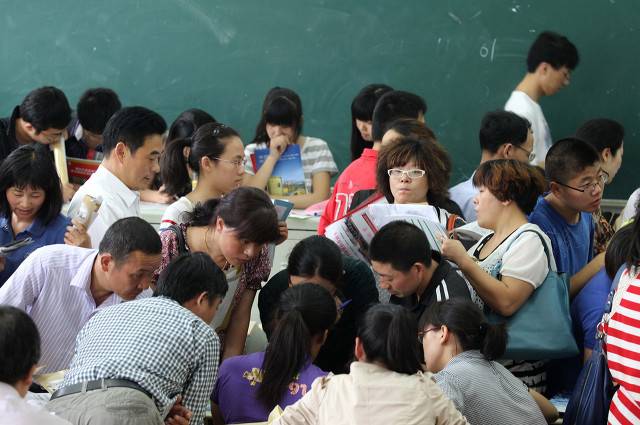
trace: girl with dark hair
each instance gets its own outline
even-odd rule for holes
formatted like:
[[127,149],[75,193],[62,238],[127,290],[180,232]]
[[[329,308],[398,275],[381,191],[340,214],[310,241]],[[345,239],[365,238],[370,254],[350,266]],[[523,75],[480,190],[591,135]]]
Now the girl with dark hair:
[[247,173],[244,184],[262,189],[266,187],[275,165],[287,147],[295,144],[299,145],[305,182],[306,194],[283,196],[277,196],[293,202],[296,208],[304,208],[327,199],[330,193],[330,179],[338,170],[326,141],[316,138],[301,135],[303,122],[302,106],[299,96],[293,91],[286,88],[274,87],[268,93],[263,104],[261,118],[257,126],[253,142],[245,147],[245,156],[250,159],[257,149],[269,148],[269,154],[258,171],[254,171],[251,162],[247,163],[245,169]]
[[[233,129],[221,123],[207,123],[198,128],[191,137],[174,140],[165,148],[161,166],[162,179],[167,193],[177,195],[186,191],[192,186],[191,171],[196,175],[197,183],[194,190],[190,191],[168,207],[162,217],[160,229],[182,223],[185,214],[192,211],[197,203],[202,203],[210,199],[221,197],[242,184],[245,161],[243,145],[238,133]],[[185,149],[188,154],[185,161],[184,155]]]
[[452,402],[444,396],[429,374],[422,374],[419,346],[416,339],[417,325],[411,313],[401,306],[391,305],[375,305],[367,311],[359,328],[355,343],[355,355],[358,361],[352,363],[349,374],[317,378],[312,389],[300,401],[286,408],[282,416],[273,424],[309,424],[328,425],[362,423],[375,424],[401,423],[405,425],[422,424],[467,424],[466,420],[456,409]]
[[280,296],[290,287],[305,282],[315,283],[327,289],[334,298],[340,312],[338,321],[329,333],[327,340],[315,360],[315,364],[322,369],[336,373],[348,373],[349,364],[353,359],[353,344],[356,334],[357,324],[369,306],[378,302],[378,295],[374,277],[368,265],[362,261],[342,255],[338,247],[333,241],[321,236],[312,236],[298,242],[289,255],[287,268],[274,275],[260,292],[258,302],[262,325],[268,339],[272,338],[274,322],[274,315]]
[[613,382],[619,383],[619,387],[612,399],[609,415],[609,423],[640,423],[640,396],[637,389],[637,378],[640,374],[640,345],[637,337],[640,333],[640,305],[638,301],[640,290],[640,209],[634,219],[631,241],[625,257],[625,267],[620,277],[613,301],[611,313],[604,327],[606,338],[606,349],[608,364]]
[[198,128],[208,123],[215,123],[217,122],[215,118],[205,111],[197,108],[193,108],[184,111],[177,117],[171,125],[168,131],[167,140],[166,138],[167,145],[176,140],[188,138],[192,136]]
[[381,96],[388,92],[392,91],[392,88],[383,84],[370,84],[362,89],[356,96],[351,104],[352,122],[351,148],[352,162],[340,175],[336,181],[331,195],[326,205],[318,227],[318,234],[324,235],[326,227],[343,216],[348,212],[353,195],[358,191],[375,187],[375,167],[380,143],[374,143],[372,135],[372,118],[376,103]]
[[328,331],[336,320],[337,310],[333,298],[326,289],[311,283],[305,283],[288,289],[282,293],[275,316],[275,324],[271,338],[265,352],[261,352],[229,358],[221,364],[212,398],[212,412],[215,423],[264,422],[273,408],[277,405],[283,408],[294,403],[305,395],[316,378],[328,374],[312,363],[327,337]]
[[1,287],[29,254],[42,246],[66,243],[77,245],[87,241],[86,227],[71,228],[67,238],[64,236],[71,221],[61,214],[63,199],[60,182],[53,160],[48,150],[36,145],[24,145],[13,151],[0,165],[0,245],[4,245],[30,238],[34,241],[0,257],[0,285]]
[[423,345],[425,361],[428,370],[435,374],[434,378],[444,393],[455,405],[458,410],[474,425],[505,425],[509,424],[540,425],[547,423],[540,408],[543,408],[550,422],[556,421],[558,413],[552,404],[538,393],[528,391],[522,382],[494,360],[502,356],[506,348],[507,334],[504,324],[489,324],[482,312],[473,302],[459,298],[453,298],[445,301],[432,304],[426,312],[426,326],[418,334]]
[[276,210],[268,196],[259,189],[242,187],[232,191],[223,198],[215,198],[196,206],[191,214],[185,216],[185,223],[167,228],[161,231],[162,257],[160,268],[156,271],[156,276],[168,265],[171,259],[184,252],[206,252],[225,273],[229,287],[230,296],[225,297],[212,325],[221,336],[225,336],[223,358],[241,354],[244,348],[251,310],[256,291],[261,288],[261,282],[267,279],[271,270],[271,262],[266,244],[280,241],[281,237]]

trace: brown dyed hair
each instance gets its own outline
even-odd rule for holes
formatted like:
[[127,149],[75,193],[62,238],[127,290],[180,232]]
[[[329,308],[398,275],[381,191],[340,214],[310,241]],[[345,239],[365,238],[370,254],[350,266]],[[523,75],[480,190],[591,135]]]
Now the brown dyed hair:
[[[394,200],[391,192],[387,170],[396,167],[401,167],[411,161],[415,163],[416,167],[425,170],[428,185],[427,200],[430,204],[439,205],[447,199],[450,170],[447,166],[451,164],[442,159],[449,156],[437,142],[434,137],[424,138],[407,137],[382,148],[380,152],[377,165],[376,176],[378,191],[382,193],[391,204]],[[431,130],[423,126],[427,131],[433,136]]]
[[473,184],[477,187],[484,187],[490,191],[497,199],[503,202],[508,201],[513,201],[523,213],[528,215],[534,208],[538,198],[544,191],[546,187],[545,179],[539,169],[535,167],[516,160],[506,159],[498,159],[485,162],[479,166],[473,178]]

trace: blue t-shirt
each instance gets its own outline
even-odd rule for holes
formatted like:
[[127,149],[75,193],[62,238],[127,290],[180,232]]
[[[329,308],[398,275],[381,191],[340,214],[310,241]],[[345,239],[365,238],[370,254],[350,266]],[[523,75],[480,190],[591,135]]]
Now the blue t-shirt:
[[49,223],[46,227],[39,218],[36,218],[31,225],[14,237],[10,219],[3,217],[0,218],[0,245],[4,246],[14,241],[24,239],[31,236],[34,242],[9,253],[6,257],[5,269],[0,274],[0,286],[2,286],[5,282],[26,258],[30,254],[37,249],[47,245],[60,244],[64,243],[64,237],[67,227],[70,223],[69,219],[61,214],[60,214]]
[[[246,355],[231,357],[222,362],[218,374],[218,378],[211,398],[218,406],[226,424],[258,422],[266,421],[271,410],[264,407],[256,398],[256,392],[262,381],[262,365],[265,353],[258,352]],[[323,370],[309,362],[298,374],[291,383],[281,399],[279,406],[283,409],[301,399],[307,391],[311,390],[311,385],[316,378],[327,375]]]
[[571,313],[574,329],[574,335],[579,346],[584,348],[593,349],[595,345],[595,338],[596,328],[602,317],[612,281],[612,279],[608,276],[604,267],[598,273],[593,276],[573,300],[571,306]]
[[536,205],[529,217],[530,222],[538,225],[546,234],[550,238],[558,271],[566,273],[570,277],[574,275],[584,267],[593,257],[593,246],[595,227],[591,214],[584,212],[580,213],[580,218],[577,224],[570,224],[545,200],[544,195],[539,197]]

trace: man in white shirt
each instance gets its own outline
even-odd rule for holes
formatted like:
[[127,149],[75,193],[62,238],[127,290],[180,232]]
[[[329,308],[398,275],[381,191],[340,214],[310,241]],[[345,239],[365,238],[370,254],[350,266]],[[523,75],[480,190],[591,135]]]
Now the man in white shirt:
[[538,36],[530,48],[527,58],[527,73],[511,94],[504,108],[528,119],[532,127],[534,138],[534,151],[537,159],[531,165],[543,165],[546,154],[552,143],[549,127],[539,104],[540,97],[551,96],[569,84],[571,72],[575,69],[579,61],[579,57],[577,49],[565,36],[549,31],[544,31]]
[[88,230],[93,248],[97,248],[107,229],[118,219],[134,216],[140,216],[140,201],[139,190],[148,189],[155,176],[159,171],[159,161],[163,148],[162,134],[166,131],[166,123],[160,115],[144,107],[126,107],[115,113],[108,122],[103,133],[103,148],[104,158],[99,168],[75,194],[69,206],[68,216],[73,217],[79,208],[85,195],[101,199],[102,203],[94,221]]
[[162,245],[158,234],[152,226],[141,218],[129,217],[115,222],[107,231],[100,244],[99,250],[82,248],[65,245],[49,245],[33,251],[0,289],[0,305],[11,305],[27,312],[36,324],[42,339],[42,357],[40,361],[44,374],[68,368],[73,352],[76,336],[84,324],[96,313],[109,306],[134,299],[149,287],[154,272],[160,265]]
[[0,424],[41,425],[71,425],[67,421],[57,417],[45,410],[28,404],[24,399],[32,382],[32,377],[40,356],[40,341],[37,327],[28,315],[15,307],[5,306],[0,306],[0,365]]
[[[530,122],[513,112],[503,111],[488,112],[483,118],[479,134],[481,153],[481,159],[480,164],[490,160],[501,159],[514,159],[523,162],[533,162],[537,155],[533,152],[534,140]],[[478,194],[478,190],[473,183],[474,172],[469,179],[458,184],[450,189],[450,198],[459,205],[467,222],[476,221],[474,198]]]

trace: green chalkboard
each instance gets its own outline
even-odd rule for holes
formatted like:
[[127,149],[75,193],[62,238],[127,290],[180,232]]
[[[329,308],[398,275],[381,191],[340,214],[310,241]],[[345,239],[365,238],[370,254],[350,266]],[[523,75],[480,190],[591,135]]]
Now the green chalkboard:
[[240,131],[245,142],[251,139],[265,92],[275,84],[298,90],[304,104],[305,134],[327,139],[341,169],[349,163],[350,101],[361,87],[374,81],[421,94],[428,102],[427,121],[451,153],[455,166],[452,184],[470,174],[480,158],[476,130],[485,111],[501,108],[524,72],[527,47],[540,31],[550,29],[565,33],[578,47],[582,59],[569,88],[542,102],[554,139],[572,134],[582,121],[601,115],[622,121],[627,129],[624,166],[615,182],[607,189],[606,198],[624,198],[640,183],[632,170],[640,152],[636,140],[640,126],[639,82],[640,4],[634,0],[530,1],[474,0],[269,0],[113,0],[105,1],[0,1],[3,10],[0,28],[0,114],[5,115],[34,87],[52,84],[64,89],[73,105],[86,87],[107,86],[117,90],[125,104],[142,104],[158,111],[170,122],[181,110],[199,106]]

